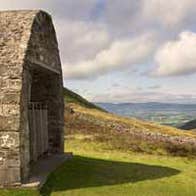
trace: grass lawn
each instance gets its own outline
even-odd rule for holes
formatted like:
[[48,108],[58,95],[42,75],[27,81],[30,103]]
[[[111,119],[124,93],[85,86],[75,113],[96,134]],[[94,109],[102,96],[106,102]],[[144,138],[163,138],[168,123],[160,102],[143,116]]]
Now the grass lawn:
[[18,189],[8,190],[1,190],[0,188],[0,196],[39,196],[40,194],[38,191],[34,190],[22,190]]
[[[73,159],[66,162],[52,174],[50,176],[47,182],[41,190],[41,195],[52,196],[92,196],[96,195],[109,196],[121,195],[142,196],[196,196],[196,160],[190,160],[186,158],[141,154],[129,152],[124,152],[116,150],[108,150],[108,147],[103,144],[90,141],[78,136],[66,141],[66,151],[72,151],[75,155]],[[35,196],[40,195],[37,190],[0,190],[0,196]]]
[[196,160],[189,160],[185,158],[160,156],[154,155],[149,155],[126,152],[121,152],[117,150],[109,150],[108,152],[107,146],[103,146],[103,144],[82,140],[83,139],[70,139],[66,141],[66,151],[71,151],[75,154],[73,160],[68,161],[49,177],[48,181],[42,189],[42,195],[64,196],[84,196],[103,195],[110,196],[121,195],[144,196],[196,196]]

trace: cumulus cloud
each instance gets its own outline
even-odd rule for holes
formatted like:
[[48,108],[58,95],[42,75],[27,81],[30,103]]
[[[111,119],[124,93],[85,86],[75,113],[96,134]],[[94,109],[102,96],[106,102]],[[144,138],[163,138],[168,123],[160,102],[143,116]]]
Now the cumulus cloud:
[[123,0],[123,2],[122,4],[122,0],[108,0],[106,1],[105,2],[105,11],[103,15],[104,19],[104,20],[111,29],[112,30],[116,33],[118,34],[122,34],[125,32],[135,32],[139,29],[137,27],[141,26],[141,0]]
[[181,25],[187,18],[193,14],[196,14],[196,8],[195,10],[196,5],[196,1],[194,0],[172,0],[168,1],[164,0],[143,0],[142,11],[145,18],[152,21],[155,21],[166,26],[170,27],[174,27],[177,25]]
[[154,75],[166,76],[179,75],[192,74],[196,72],[196,33],[195,33],[187,31],[186,32],[182,32],[179,36],[178,40],[173,41],[169,41],[159,48],[155,56],[155,63],[158,67],[155,72]]
[[69,64],[71,63],[64,64],[64,74],[65,78],[78,78],[95,76],[116,69],[120,69],[124,66],[131,66],[142,63],[146,60],[148,59],[154,49],[155,43],[154,37],[148,34],[149,35],[144,35],[140,36],[130,39],[117,40],[111,43],[110,47],[101,51],[92,59],[84,61],[81,61],[75,64]]
[[163,86],[159,85],[153,85],[146,88],[150,89],[159,89]]
[[[89,18],[93,18],[93,10],[96,10],[101,13],[100,17],[111,27],[121,30],[125,29],[128,31],[132,31],[138,26],[142,27],[147,24],[145,24],[147,19],[153,22],[155,21],[161,24],[168,26],[173,26],[178,25],[185,21],[187,18],[193,14],[196,14],[196,10],[195,8],[196,4],[196,0],[172,0],[168,1],[164,0],[122,0],[113,0],[102,1],[92,0],[68,0],[64,1],[60,0],[49,0],[45,1],[35,0],[0,0],[0,9],[44,9],[48,11],[56,17],[69,19],[76,20],[89,20]],[[101,1],[101,8],[96,8],[96,6],[100,4]]]
[[[150,65],[156,65],[153,74],[160,76],[173,76],[196,73],[196,33],[190,32],[195,30],[196,4],[196,0],[106,0],[49,0],[45,1],[35,0],[0,0],[0,10],[15,9],[44,9],[52,15],[58,39],[66,87],[69,84],[74,87],[76,91],[90,99],[94,98],[95,101],[137,102],[156,101],[176,101],[191,100],[196,102],[196,96],[190,96],[194,91],[194,75],[191,80],[191,86],[189,77],[178,77],[173,83],[166,78],[160,79],[158,83],[154,80],[150,79],[146,76],[149,71]],[[120,73],[112,73],[107,77],[101,77],[96,80],[90,80],[103,74],[112,72],[114,70],[120,71]],[[134,89],[123,87],[123,84],[130,83],[134,86],[142,86]],[[116,81],[116,77],[121,79],[120,86],[116,82],[112,85],[111,81]],[[148,32],[156,32],[156,36],[152,35],[148,36]],[[185,83],[183,86],[180,84],[181,78]],[[87,88],[91,89],[89,93],[83,89]],[[85,79],[78,82],[73,79]],[[138,78],[140,73],[145,73]],[[94,89],[95,84],[99,87]],[[179,37],[175,40],[173,39],[179,35]],[[183,32],[186,28],[189,31]],[[164,91],[169,93],[160,93]],[[170,87],[167,89],[163,86]],[[100,95],[94,96],[100,93]]]
[[109,45],[111,40],[110,36],[105,27],[103,24],[88,22],[81,21],[63,20],[57,20],[56,23],[56,29],[58,33],[59,43],[60,49],[63,62],[66,61],[72,62],[74,65],[74,62],[82,59],[85,60],[91,58],[92,58],[99,52]]
[[171,1],[163,0],[123,0],[123,4],[121,0],[107,0],[105,2],[104,13],[102,18],[112,30],[114,32],[121,35],[124,33],[125,35],[127,32],[132,33],[141,32],[147,29],[160,27],[159,28],[165,29],[174,31],[183,28],[183,26],[190,26],[195,23],[194,17],[196,14],[196,0],[169,0]]
[[[120,69],[127,66],[131,67],[137,64],[145,62],[148,56],[152,53],[154,41],[146,36],[138,36],[138,34],[145,34],[153,28],[152,24],[157,23],[161,25],[174,27],[188,22],[190,17],[195,18],[193,14],[196,14],[196,0],[170,0],[169,2],[165,0],[122,0],[113,0],[101,1],[101,8],[97,0],[68,0],[64,1],[60,0],[50,0],[46,1],[34,0],[7,0],[5,1],[1,0],[0,9],[43,9],[52,14],[57,32],[65,78],[82,78],[94,76],[101,74],[106,73],[115,69]],[[194,65],[195,57],[194,40],[194,33],[183,32],[180,36],[178,41],[171,41],[163,45],[156,54],[155,60],[158,67],[156,71],[157,75],[176,75],[192,73],[195,70]],[[158,27],[155,31],[159,31],[161,39],[171,39],[171,34]],[[93,13],[99,18],[94,18]],[[186,52],[184,48],[189,48]]]

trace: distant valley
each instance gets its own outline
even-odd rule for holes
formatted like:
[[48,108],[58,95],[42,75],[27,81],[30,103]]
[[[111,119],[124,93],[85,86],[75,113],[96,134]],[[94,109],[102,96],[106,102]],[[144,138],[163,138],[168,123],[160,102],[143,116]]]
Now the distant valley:
[[120,115],[128,117],[135,117],[140,119],[159,123],[164,125],[168,125],[176,127],[180,127],[186,123],[195,119],[196,119],[196,104],[183,104],[163,103],[151,102],[149,103],[117,103],[119,104],[113,103],[95,103],[96,105],[101,107],[110,112]]

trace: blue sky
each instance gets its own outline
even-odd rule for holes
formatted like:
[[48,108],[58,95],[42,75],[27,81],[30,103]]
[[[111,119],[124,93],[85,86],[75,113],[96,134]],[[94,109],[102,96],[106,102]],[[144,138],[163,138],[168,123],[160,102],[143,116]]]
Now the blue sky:
[[44,1],[36,0],[0,0],[0,10],[11,9],[42,9],[47,11],[52,15],[56,30],[58,39],[62,62],[64,78],[64,85],[90,100],[97,102],[143,102],[154,101],[165,102],[196,103],[196,25],[195,21],[196,13],[196,0],[190,0],[172,0],[168,1],[162,0],[79,0],[48,0]]

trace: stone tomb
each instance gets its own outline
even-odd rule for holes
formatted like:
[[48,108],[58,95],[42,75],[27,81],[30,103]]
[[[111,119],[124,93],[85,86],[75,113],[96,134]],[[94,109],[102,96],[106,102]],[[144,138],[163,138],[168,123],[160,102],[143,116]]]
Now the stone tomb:
[[3,187],[19,185],[28,180],[30,174],[31,168],[38,160],[53,154],[63,153],[64,149],[64,108],[63,91],[62,72],[57,41],[54,27],[50,15],[42,11],[4,11],[0,13],[0,187]]

